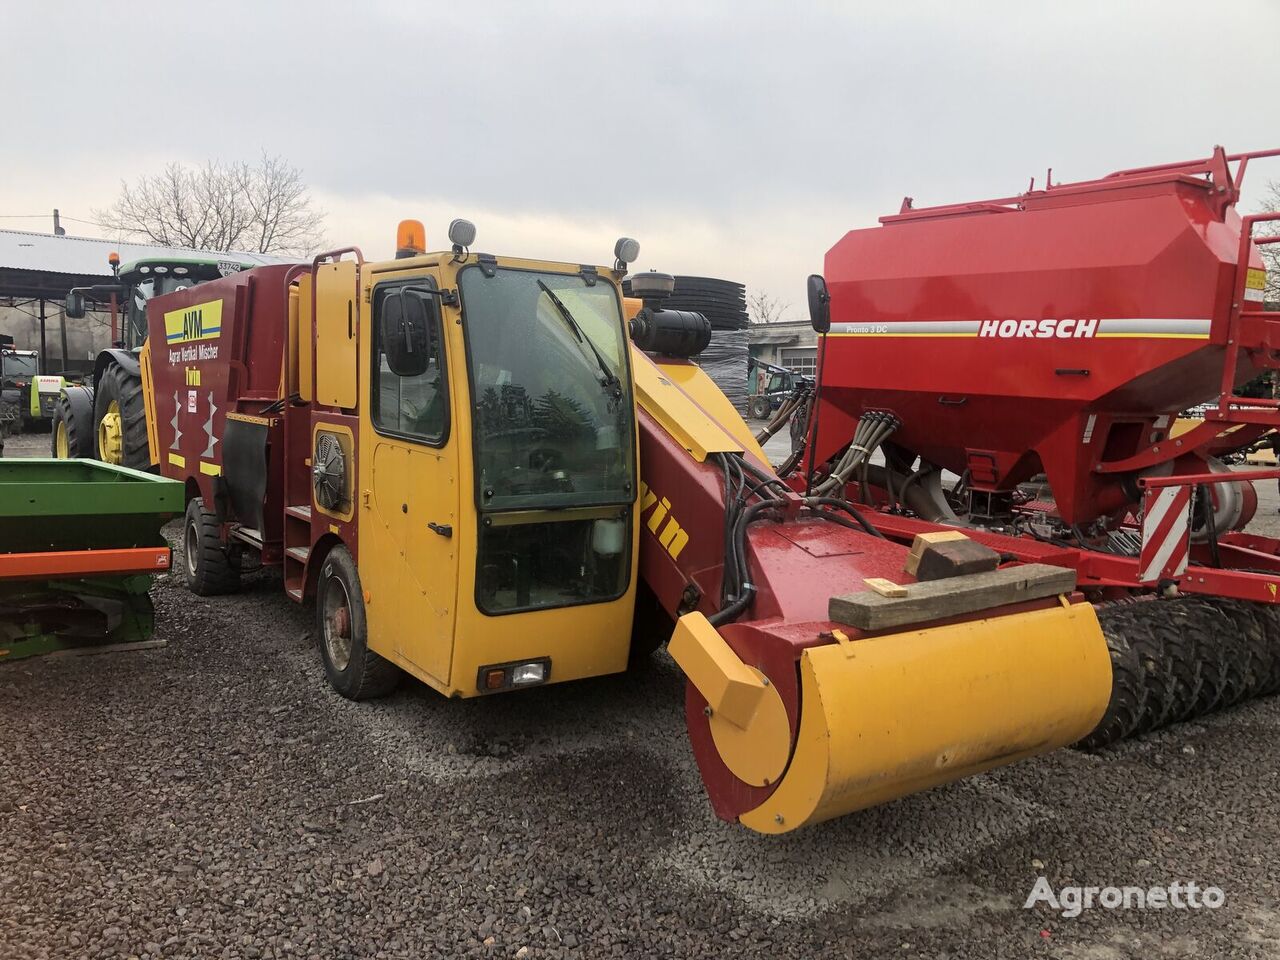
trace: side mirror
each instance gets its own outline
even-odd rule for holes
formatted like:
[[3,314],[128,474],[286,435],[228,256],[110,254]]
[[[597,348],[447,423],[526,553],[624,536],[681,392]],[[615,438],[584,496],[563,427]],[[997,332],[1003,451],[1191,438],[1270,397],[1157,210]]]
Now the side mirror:
[[426,299],[412,291],[400,290],[388,296],[382,307],[380,330],[382,346],[391,372],[400,377],[417,377],[425,373],[429,365],[431,353],[429,316]]
[[85,315],[85,299],[82,293],[73,290],[67,294],[65,305],[65,312],[67,317],[73,319],[82,319]]
[[807,299],[812,328],[818,333],[823,334],[829,332],[831,324],[830,313],[830,297],[824,277],[819,274],[809,275],[807,283]]

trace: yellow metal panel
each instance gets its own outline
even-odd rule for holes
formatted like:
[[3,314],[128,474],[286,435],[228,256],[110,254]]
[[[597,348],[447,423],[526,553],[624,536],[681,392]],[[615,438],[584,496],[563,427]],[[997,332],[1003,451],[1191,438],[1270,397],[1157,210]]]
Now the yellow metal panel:
[[[450,670],[457,638],[454,628],[459,573],[458,486],[458,450],[471,451],[469,434],[463,447],[457,422],[468,408],[458,403],[455,391],[466,389],[466,368],[460,346],[455,348],[452,338],[455,326],[446,315],[441,332],[446,341],[445,375],[449,380],[451,434],[442,448],[396,436],[378,434],[365,411],[361,417],[359,556],[362,580],[370,591],[369,624],[371,647],[440,691],[448,692]],[[414,258],[416,269],[394,271],[395,278],[429,276],[438,281],[439,272]],[[372,337],[366,336],[360,346],[361,366],[372,369]],[[455,535],[446,539],[431,531],[428,523],[455,525]]]
[[764,464],[769,464],[763,451],[755,439],[753,432],[720,388],[702,368],[693,363],[658,363],[659,370],[688,396],[745,450],[755,455]]
[[668,645],[668,652],[702,696],[706,699],[713,713],[742,729],[748,726],[766,689],[760,677],[741,661],[703,614],[692,612],[680,617]]
[[310,278],[304,276],[297,288],[297,317],[291,316],[291,326],[296,323],[296,333],[290,335],[296,349],[296,364],[294,368],[297,380],[295,389],[303,401],[311,402],[313,395],[312,368],[312,355],[311,310],[312,292]]
[[790,731],[786,708],[781,697],[760,671],[748,668],[766,685],[759,703],[746,726],[742,727],[730,722],[721,714],[713,713],[709,720],[710,731],[718,753],[729,769],[739,779],[754,786],[766,786],[778,779],[785,769],[791,752]]
[[314,290],[316,315],[315,335],[316,365],[316,402],[342,408],[354,408],[357,404],[357,336],[360,320],[357,298],[358,266],[352,259],[322,264],[316,269]]
[[199,473],[210,476],[219,476],[223,473],[220,465],[203,461],[199,462]]
[[[141,376],[146,430],[151,465],[159,465],[159,443],[157,429],[154,389],[154,380],[151,362],[151,344],[149,339],[144,342],[139,355],[139,361]],[[36,392],[33,388],[32,394],[34,399]]]
[[764,833],[781,833],[877,804],[1075,742],[1093,729],[1106,709],[1111,687],[1110,659],[1093,608],[1085,603],[808,649],[801,655],[801,720],[795,750],[783,779],[768,801],[739,818],[744,825]]
[[[223,300],[215,299],[164,313],[166,344],[172,346],[185,343],[220,339]],[[195,359],[197,355],[193,353],[190,359]],[[183,355],[184,360],[189,358]]]
[[360,513],[357,527],[359,573],[366,593],[368,644],[373,651],[389,659],[395,659],[404,605],[401,584],[405,562],[404,542],[407,517],[401,506],[407,503],[407,454],[401,445],[382,442],[370,431],[367,417],[361,417],[361,455],[359,462]]
[[707,411],[700,406],[641,351],[632,346],[631,350],[636,396],[639,405],[655,418],[667,433],[699,462],[704,461],[708,454],[719,452],[742,452],[744,445],[728,434]]

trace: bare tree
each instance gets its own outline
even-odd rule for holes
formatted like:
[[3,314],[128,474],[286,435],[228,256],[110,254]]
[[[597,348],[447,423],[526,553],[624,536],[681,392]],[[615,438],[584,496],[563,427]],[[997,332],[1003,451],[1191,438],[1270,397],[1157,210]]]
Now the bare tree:
[[748,310],[751,323],[756,324],[767,324],[786,320],[790,305],[763,291],[757,291],[748,295]]
[[[1263,260],[1267,273],[1264,297],[1267,301],[1280,304],[1280,243],[1263,245],[1258,248]],[[1268,184],[1260,206],[1263,212],[1280,212],[1280,181],[1271,180]],[[1265,235],[1277,233],[1277,222],[1258,224],[1254,235]]]
[[322,229],[324,214],[314,208],[300,170],[283,159],[264,154],[257,164],[210,161],[201,167],[189,167],[175,161],[156,174],[145,175],[133,183],[122,183],[122,194],[110,208],[94,212],[99,222],[123,238],[139,238],[164,246],[211,250],[240,250],[252,252],[301,255],[313,253],[323,245]]

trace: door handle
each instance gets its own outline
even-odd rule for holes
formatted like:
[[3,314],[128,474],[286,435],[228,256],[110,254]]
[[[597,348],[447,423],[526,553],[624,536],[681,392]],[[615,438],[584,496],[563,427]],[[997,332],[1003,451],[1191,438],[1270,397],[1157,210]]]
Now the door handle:
[[434,522],[429,522],[427,525],[431,531],[445,538],[451,538],[453,532],[451,524],[441,524]]

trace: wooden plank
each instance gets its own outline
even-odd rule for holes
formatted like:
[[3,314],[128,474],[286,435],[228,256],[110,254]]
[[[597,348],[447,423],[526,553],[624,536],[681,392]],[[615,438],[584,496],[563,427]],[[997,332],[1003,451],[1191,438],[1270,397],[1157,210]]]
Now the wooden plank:
[[921,581],[930,581],[993,571],[1000,566],[1000,554],[993,549],[970,539],[966,538],[944,542],[927,544],[922,553],[915,572],[916,578]]
[[887,597],[905,597],[908,593],[907,587],[883,578],[865,578],[863,582],[877,594]]
[[905,572],[912,576],[916,575],[917,569],[924,551],[929,545],[951,541],[969,539],[964,532],[957,530],[945,530],[920,533],[915,536],[906,561],[904,567]]
[[829,602],[829,619],[863,630],[876,631],[959,616],[1009,604],[1072,592],[1076,583],[1076,571],[1071,568],[1039,564],[1026,564],[980,574],[912,584],[906,597],[884,597],[872,590],[832,597]]

